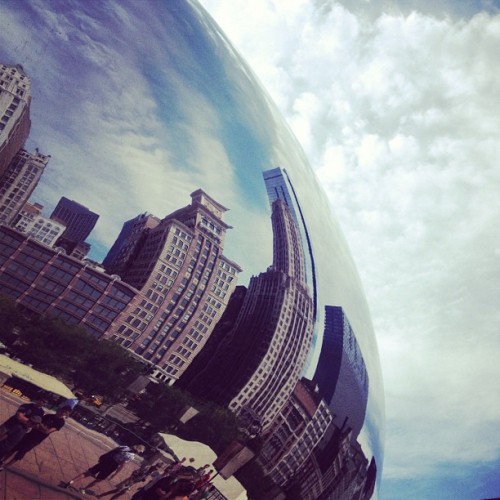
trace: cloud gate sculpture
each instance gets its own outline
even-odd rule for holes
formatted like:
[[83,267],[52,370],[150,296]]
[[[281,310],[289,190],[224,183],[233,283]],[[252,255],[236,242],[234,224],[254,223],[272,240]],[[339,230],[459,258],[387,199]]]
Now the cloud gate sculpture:
[[[56,316],[69,323],[83,325],[92,335],[121,345],[146,365],[150,380],[179,388],[229,409],[260,443],[253,459],[272,485],[265,494],[272,498],[370,498],[377,493],[383,458],[384,405],[380,365],[368,308],[350,253],[324,194],[296,140],[250,70],[215,23],[196,2],[175,0],[144,2],[96,2],[4,3],[0,55],[2,129],[0,133],[0,206],[1,231],[0,292],[35,313]],[[20,273],[19,254],[38,262],[28,283]],[[20,196],[15,181],[22,175],[28,181]],[[50,217],[35,202],[54,208]],[[44,222],[34,227],[33,209]],[[42,234],[42,225],[51,224]]]

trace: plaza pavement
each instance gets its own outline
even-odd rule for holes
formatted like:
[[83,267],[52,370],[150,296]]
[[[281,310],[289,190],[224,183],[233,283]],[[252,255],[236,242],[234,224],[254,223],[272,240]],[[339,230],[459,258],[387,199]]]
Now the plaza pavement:
[[[28,453],[23,460],[16,463],[0,472],[0,500],[33,500],[42,499],[49,500],[89,498],[58,487],[60,481],[68,481],[97,462],[98,457],[117,445],[114,441],[106,436],[86,428],[70,418],[61,430],[53,433],[38,446]],[[4,392],[0,388],[0,423],[15,413],[19,405],[25,402],[13,394]],[[138,467],[139,461],[135,463],[127,463],[121,471],[109,481],[105,480],[95,485],[93,491],[100,493],[110,490],[119,482],[130,475],[133,470]],[[86,478],[75,485],[82,487],[90,482],[93,478]],[[138,487],[134,487],[127,495],[122,495],[123,500],[131,497]]]

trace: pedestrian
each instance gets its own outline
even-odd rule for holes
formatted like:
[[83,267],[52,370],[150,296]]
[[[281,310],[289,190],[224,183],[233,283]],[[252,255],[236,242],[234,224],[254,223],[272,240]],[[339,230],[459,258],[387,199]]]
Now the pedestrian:
[[[0,460],[10,453],[11,449],[21,441],[23,437],[33,429],[40,425],[42,418],[37,415],[31,415],[27,421],[19,421],[10,426],[8,430],[0,439]],[[4,468],[1,466],[0,470]]]
[[95,484],[105,479],[110,478],[118,474],[125,464],[135,458],[135,453],[143,453],[146,448],[142,445],[136,445],[131,447],[125,446],[119,446],[100,456],[97,463],[86,471],[78,475],[67,483],[63,483],[63,486],[67,487],[71,485],[76,481],[90,476],[95,479],[80,491],[84,492]]
[[2,463],[13,455],[14,455],[11,460],[6,462],[5,466],[10,466],[15,462],[23,459],[26,453],[27,453],[40,444],[52,433],[60,430],[65,425],[65,421],[71,412],[69,407],[60,408],[55,414],[47,414],[42,417],[40,425],[24,435],[20,441],[0,460],[0,467],[5,465]]
[[176,477],[178,472],[183,468],[183,463],[187,460],[185,457],[175,462],[170,463],[164,470],[162,474],[157,473],[156,476],[153,472],[152,476],[153,478],[143,487],[139,490],[133,495],[131,500],[142,500],[148,491],[152,489],[158,482],[164,480],[173,481]]
[[140,498],[143,500],[162,500],[167,498],[170,499],[183,499],[188,497],[194,490],[194,483],[196,479],[196,471],[191,467],[183,467],[174,477],[167,475],[156,483],[153,487],[144,492]]
[[200,489],[207,483],[211,480],[212,475],[214,471],[211,469],[206,472],[206,468],[210,466],[205,466],[202,468],[198,469],[197,473],[198,475],[197,481],[195,483],[195,489]]
[[75,392],[75,397],[71,398],[69,398],[61,402],[58,407],[60,409],[65,407],[69,407],[71,412],[75,409],[75,408],[80,402],[80,401],[84,399],[84,394],[81,392]]
[[103,493],[97,496],[97,498],[102,498],[108,495],[115,494],[108,500],[113,500],[119,497],[123,494],[128,491],[136,484],[140,482],[144,482],[149,475],[152,474],[158,470],[159,466],[155,464],[151,466],[144,469],[140,468],[134,471],[129,477],[122,481],[113,489],[109,491]]
[[0,425],[0,437],[7,433],[11,427],[19,423],[27,423],[31,416],[36,416],[43,417],[44,413],[43,405],[46,403],[46,399],[41,398],[32,403],[26,403],[19,406],[15,414],[10,417],[4,423]]

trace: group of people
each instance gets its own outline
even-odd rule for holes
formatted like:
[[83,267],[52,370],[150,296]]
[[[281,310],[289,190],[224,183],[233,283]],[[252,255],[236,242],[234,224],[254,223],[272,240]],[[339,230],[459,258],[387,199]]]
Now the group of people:
[[[211,482],[214,476],[209,464],[196,468],[190,465],[184,465],[186,458],[172,463],[165,468],[163,472],[157,471],[151,474],[152,478],[144,487],[140,489],[132,496],[132,500],[200,500],[206,498],[209,494],[213,486]],[[188,460],[192,463],[194,459]]]
[[[162,470],[160,463],[150,460],[143,460],[142,465],[114,487],[113,489],[97,495],[90,488],[100,481],[111,478],[119,473],[126,463],[134,459],[136,455],[146,452],[143,444],[131,446],[119,446],[100,456],[97,463],[61,486],[72,487],[82,479],[90,477],[93,479],[86,485],[78,490],[82,493],[92,494],[99,498],[107,497],[111,500],[121,497],[137,484],[147,483],[133,495],[132,500],[200,500],[207,497],[212,487],[213,471],[208,464],[198,468],[193,467],[194,459],[190,458],[186,466],[186,458],[171,463]],[[14,414],[0,426],[0,470],[22,459],[31,450],[40,444],[52,433],[61,430],[72,410],[70,405],[63,403],[55,413],[46,414],[43,408],[46,401],[41,399],[35,402],[21,405]]]
[[38,400],[38,401],[21,405],[13,416],[6,420],[0,427],[0,469],[22,459],[31,450],[40,444],[52,433],[58,431],[65,425],[65,421],[71,412],[71,406],[63,406],[58,409],[56,413],[46,414],[42,406],[47,402],[44,400]]
[[[190,465],[184,465],[186,458],[169,464],[162,471],[159,463],[151,463],[146,459],[140,467],[119,483],[111,490],[98,494],[94,493],[90,488],[99,482],[114,476],[122,469],[123,465],[133,459],[135,453],[142,453],[146,450],[143,445],[136,445],[131,447],[125,446],[119,446],[102,455],[96,464],[66,483],[61,484],[65,487],[74,487],[75,483],[84,478],[89,477],[94,479],[79,491],[84,494],[91,494],[99,499],[110,496],[109,500],[117,499],[128,493],[136,485],[148,481],[142,488],[138,489],[131,498],[135,500],[201,500],[207,497],[212,487],[211,481],[213,472],[208,464],[198,469]],[[190,458],[191,463],[195,460]]]

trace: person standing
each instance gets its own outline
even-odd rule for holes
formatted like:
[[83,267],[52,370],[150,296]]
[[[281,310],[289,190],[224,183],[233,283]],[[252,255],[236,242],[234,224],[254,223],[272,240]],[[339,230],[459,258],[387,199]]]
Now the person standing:
[[41,398],[32,403],[26,403],[19,406],[15,414],[13,415],[0,425],[0,438],[4,435],[15,425],[22,423],[26,424],[29,420],[31,416],[36,416],[43,417],[44,413],[43,405],[47,402]]
[[94,480],[90,482],[87,486],[82,489],[82,492],[91,487],[95,484],[103,480],[118,474],[125,464],[135,458],[134,452],[139,453],[143,453],[146,448],[142,445],[136,445],[131,447],[125,446],[119,446],[100,456],[97,463],[86,471],[78,475],[68,482],[61,484],[65,487],[71,486],[76,481],[86,477],[92,476]]
[[[55,414],[47,414],[42,417],[40,425],[24,435],[20,441],[8,452],[0,462],[0,466],[9,466],[15,462],[23,459],[26,453],[27,453],[40,444],[52,433],[60,430],[65,425],[65,421],[71,412],[69,407],[60,408]],[[7,460],[13,455],[14,455],[11,460],[3,464],[3,460]]]
[[158,471],[158,464],[154,464],[149,467],[143,468],[142,467],[136,470],[128,477],[122,481],[113,489],[95,496],[98,498],[102,498],[109,495],[114,495],[109,499],[112,500],[118,498],[131,489],[137,483],[146,481],[147,477],[152,474]]
[[[0,439],[0,460],[10,453],[11,449],[19,443],[27,433],[28,433],[33,429],[39,426],[42,420],[40,416],[36,415],[31,415],[27,421],[19,421],[10,426],[8,430]],[[3,469],[0,465],[0,470]]]

